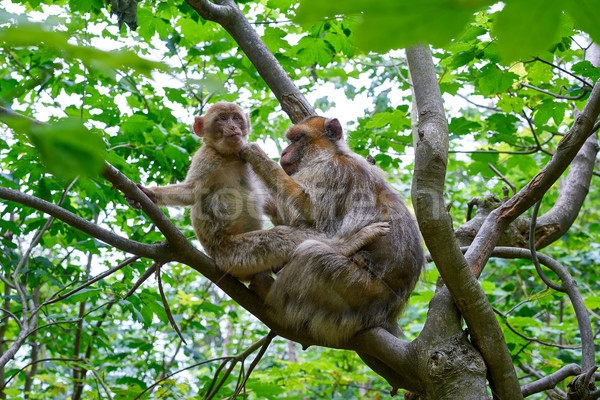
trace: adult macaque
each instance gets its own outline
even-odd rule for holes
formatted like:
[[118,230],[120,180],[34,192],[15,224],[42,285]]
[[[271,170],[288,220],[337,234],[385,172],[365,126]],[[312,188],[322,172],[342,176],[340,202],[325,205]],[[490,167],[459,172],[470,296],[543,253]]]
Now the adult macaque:
[[[247,140],[250,129],[249,118],[237,104],[220,102],[210,107],[204,116],[196,117],[193,127],[194,132],[203,139],[203,145],[194,155],[184,182],[160,187],[137,186],[157,205],[191,206],[191,219],[196,235],[207,253],[221,269],[242,280],[251,280],[259,272],[276,270],[285,264],[296,247],[308,238],[323,240],[337,247],[342,254],[351,255],[372,239],[386,233],[389,229],[388,224],[376,223],[364,228],[345,240],[331,238],[312,229],[284,226],[277,226],[269,230],[261,230],[263,211],[268,197],[250,166],[239,157],[240,150]],[[261,276],[254,287],[261,295],[265,292],[260,286],[268,285],[272,279]],[[140,206],[138,202],[128,199],[129,203],[136,208]]]
[[379,237],[350,257],[346,257],[322,241],[309,240],[301,244],[268,291],[266,303],[282,314],[281,321],[297,331],[306,333],[321,344],[333,346],[344,344],[358,331],[380,325],[392,333],[398,333],[397,319],[417,281],[424,261],[424,257],[419,232],[413,219],[395,191],[384,178],[380,170],[350,150],[342,139],[342,128],[338,120],[319,117],[310,117],[289,129],[285,135],[291,143],[282,153],[280,162],[283,170],[253,143],[244,145],[240,154],[243,159],[247,160],[266,185],[278,205],[279,217],[284,224],[296,227],[309,226],[329,236],[344,237],[374,222],[388,222],[392,230],[387,235]]

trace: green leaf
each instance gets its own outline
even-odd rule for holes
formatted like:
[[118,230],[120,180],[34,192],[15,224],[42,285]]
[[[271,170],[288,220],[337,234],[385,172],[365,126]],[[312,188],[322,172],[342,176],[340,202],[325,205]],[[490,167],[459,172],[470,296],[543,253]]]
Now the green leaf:
[[145,304],[162,322],[166,324],[169,323],[168,317],[164,308],[164,305],[160,302],[156,301],[153,299],[144,299]]
[[206,35],[202,25],[190,18],[180,18],[178,24],[181,28],[181,34],[191,43],[196,43],[200,42],[204,39]]
[[327,66],[332,58],[332,53],[326,42],[321,39],[307,36],[302,38],[296,46],[298,61],[304,65],[312,65],[317,63],[323,67]]
[[586,308],[591,309],[600,309],[600,296],[588,296],[584,301]]
[[520,171],[527,176],[531,176],[538,172],[540,169],[538,162],[534,158],[520,155],[521,156],[514,156],[507,158],[506,167],[509,169],[515,169]]
[[282,394],[286,391],[281,385],[276,382],[266,382],[260,381],[256,379],[250,379],[248,383],[251,390],[255,393],[257,398],[262,399],[271,399],[275,400],[280,399]]
[[593,81],[600,79],[600,68],[594,67],[590,61],[585,60],[574,64],[570,70],[575,74],[590,78]]
[[555,0],[509,0],[498,16],[492,32],[498,39],[498,50],[500,55],[505,63],[520,59],[526,60],[531,58],[542,51],[547,51],[557,38],[562,2]]
[[477,130],[481,129],[481,124],[474,121],[470,121],[463,117],[459,117],[457,118],[453,118],[450,122],[448,127],[449,129],[449,133],[455,135],[464,135],[469,133],[473,131],[473,130]]
[[423,0],[418,2],[412,1],[382,0],[371,3],[366,3],[362,0],[349,0],[342,2],[330,2],[318,0],[302,0],[298,9],[297,18],[299,22],[315,21],[325,16],[332,16],[341,14],[358,16],[359,21],[356,32],[357,45],[364,50],[382,52],[392,49],[402,48],[420,42],[427,42],[437,46],[446,44],[463,30],[468,21],[472,19],[475,12],[494,2],[490,0],[477,0],[469,2],[450,0]]
[[92,47],[71,45],[68,41],[70,37],[67,33],[59,31],[49,31],[41,24],[24,23],[19,25],[0,30],[0,43],[6,46],[19,48],[43,45],[47,48],[51,48],[65,57],[79,59],[90,68],[112,73],[113,69],[131,69],[143,74],[150,75],[150,71],[157,70],[167,71],[168,67],[164,64],[143,59],[132,52],[122,51],[115,51],[107,52],[98,50]]
[[78,292],[67,298],[65,301],[72,304],[75,303],[79,303],[94,297],[96,297],[102,292],[98,289],[83,289]]
[[477,85],[482,95],[491,95],[501,93],[503,93],[513,86],[513,82],[519,77],[515,73],[504,71],[492,64],[488,64],[482,68],[477,84]]
[[548,122],[551,117],[558,126],[563,120],[567,105],[564,103],[559,103],[551,101],[545,101],[536,107],[534,116],[533,120],[534,120],[535,125],[540,126],[544,125]]
[[600,26],[597,21],[600,21],[600,7],[597,0],[570,0],[562,2],[562,3],[566,11],[574,18],[576,26],[587,32],[595,43],[600,43]]
[[519,114],[522,112],[525,103],[523,98],[514,96],[502,96],[500,100],[497,103],[498,107],[500,107],[505,113],[509,113],[513,112]]
[[484,126],[486,130],[492,131],[496,131],[502,134],[507,135],[514,137],[516,133],[517,129],[516,125],[519,121],[517,117],[513,115],[508,115],[499,113],[501,114],[493,114],[487,118],[484,122]]
[[487,175],[490,171],[488,164],[496,165],[499,157],[498,153],[476,153],[471,156],[473,161],[468,167],[470,174],[474,175],[482,173]]
[[90,176],[96,176],[103,169],[106,156],[106,146],[101,138],[84,127],[78,119],[65,119],[57,122],[45,125],[39,125],[32,127],[30,138],[40,155],[41,160],[51,173],[61,178],[70,180],[79,175]]
[[9,396],[17,396],[22,395],[23,391],[20,389],[4,388],[3,391],[3,393]]

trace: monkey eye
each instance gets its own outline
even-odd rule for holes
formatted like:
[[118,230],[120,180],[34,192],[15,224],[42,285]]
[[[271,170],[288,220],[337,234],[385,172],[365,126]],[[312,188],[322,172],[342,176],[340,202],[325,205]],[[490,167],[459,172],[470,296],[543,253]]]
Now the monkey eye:
[[305,134],[299,132],[297,133],[292,134],[287,137],[290,143],[293,143],[299,141],[304,135]]
[[219,119],[223,121],[227,119],[227,116],[225,115],[221,115],[220,114]]
[[235,120],[239,120],[240,118],[240,116],[236,114],[235,114],[231,117]]

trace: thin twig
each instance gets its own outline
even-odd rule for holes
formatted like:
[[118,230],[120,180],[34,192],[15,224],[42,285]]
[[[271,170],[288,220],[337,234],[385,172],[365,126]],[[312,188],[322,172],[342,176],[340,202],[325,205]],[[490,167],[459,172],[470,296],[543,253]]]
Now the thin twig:
[[[91,371],[98,381],[105,391],[109,399],[112,400],[112,396],[111,396],[109,388],[94,368],[90,368]],[[82,359],[81,361],[85,364],[89,366],[91,365],[87,362],[88,361]]]
[[153,263],[143,274],[136,282],[133,287],[129,290],[123,298],[123,300],[126,299],[134,293],[142,284],[143,283],[156,271],[156,264],[158,263]]
[[589,88],[593,87],[593,85],[583,78],[580,77],[567,70],[564,69],[559,66],[552,63],[544,60],[538,57],[535,57],[534,60],[539,61],[546,64],[551,66],[569,75],[583,83],[585,85],[591,87]]
[[0,308],[0,312],[1,311],[5,312],[9,316],[14,319],[20,329],[22,329],[22,326],[20,321],[16,315],[11,312],[10,311],[10,310],[4,308]]
[[501,109],[491,106],[481,105],[483,104],[478,104],[469,99],[468,97],[459,93],[457,93],[456,96],[460,97],[468,103],[480,108],[483,108],[498,112],[502,110]]
[[[206,394],[205,400],[210,400],[216,396],[218,392],[224,384],[227,379],[231,374],[233,370],[239,361],[241,361],[236,358],[232,358],[229,362],[229,366],[220,379],[219,379],[212,392]],[[213,380],[217,380],[218,376],[216,373]],[[223,366],[226,365],[227,362],[223,362]]]
[[525,151],[511,151],[489,150],[448,150],[449,153],[476,154],[501,154],[524,155],[533,154],[541,150],[536,147],[531,150]]
[[[237,363],[242,362],[251,354],[259,348],[264,345],[268,338],[271,333],[251,345],[244,351],[240,354],[236,356],[230,358],[224,361],[215,374],[211,385],[205,396],[205,400],[209,400],[213,398],[218,392],[237,364]],[[231,362],[229,366],[225,372],[223,377],[219,381],[215,386],[215,382],[218,376],[219,372],[223,369],[227,362]]]
[[156,273],[159,291],[162,302],[168,319],[172,326],[175,330],[183,343],[187,345],[187,343],[182,334],[177,324],[174,319],[170,309],[170,307],[166,298],[163,287],[161,277],[161,272],[160,267],[161,269],[162,264],[156,262]]
[[139,399],[143,394],[152,389],[166,380],[177,374],[204,364],[209,363],[215,361],[229,359],[234,357],[231,356],[225,356],[203,361],[189,366],[176,371],[168,375],[163,378],[158,380],[149,386],[137,395],[134,400]]
[[504,324],[514,333],[520,337],[530,342],[534,342],[546,346],[553,347],[563,349],[578,349],[583,346],[573,346],[557,344],[546,342],[533,337],[529,337],[521,333],[511,326],[507,319],[507,316],[497,309],[493,308],[494,312],[504,318]]
[[537,255],[535,243],[535,231],[538,212],[541,204],[542,198],[534,205],[533,214],[531,218],[529,236],[529,244],[532,258],[536,271],[544,283],[549,287],[557,291],[565,293],[566,291],[564,287],[553,282],[547,277],[541,268]]
[[[547,255],[537,252],[535,253],[541,263],[553,271],[560,279],[572,304],[579,327],[582,346],[582,369],[587,370],[595,365],[594,335],[587,310],[583,301],[583,298],[577,287],[577,283],[566,268],[561,264]],[[492,251],[491,256],[495,257],[532,259],[532,255],[530,249],[526,249],[507,247],[497,247]],[[468,249],[467,247],[463,248],[461,246],[461,250]]]
[[74,362],[79,362],[83,360],[76,358],[73,359],[69,358],[45,358],[43,359],[39,359],[26,364],[7,379],[1,387],[0,385],[0,391],[7,387],[10,382],[14,377],[18,375],[32,365],[43,362],[50,361]]
[[538,138],[536,131],[536,129],[530,117],[529,118],[524,110],[522,113],[523,116],[526,120],[530,128],[538,149],[543,152],[551,156],[553,155],[553,153],[543,148]]
[[579,100],[586,96],[590,91],[588,90],[583,90],[583,94],[576,96],[567,96],[550,92],[541,88],[525,83],[521,83],[521,86],[529,88],[545,94],[547,94],[558,99],[573,100],[571,101]]
[[515,185],[510,182],[503,174],[490,163],[488,163],[489,168],[503,181],[512,189],[513,195],[513,197],[516,193],[516,189]]
[[581,374],[581,368],[576,364],[570,364],[561,368],[553,373],[533,382],[524,385],[520,388],[524,397],[547,390],[554,389],[558,383],[571,376],[575,376]]
[[126,260],[120,264],[106,271],[87,281],[87,282],[80,286],[63,295],[61,295],[51,300],[45,302],[41,304],[39,308],[52,304],[67,298],[74,294],[91,285],[109,276],[118,271],[126,266],[131,264],[136,261],[141,257],[137,256],[133,256]]
[[273,339],[277,335],[270,331],[265,338],[265,340],[259,352],[255,358],[252,362],[248,370],[245,375],[243,382],[239,384],[235,392],[231,398],[234,399],[240,394],[241,390],[245,387],[246,383],[252,372],[258,363],[262,358]]

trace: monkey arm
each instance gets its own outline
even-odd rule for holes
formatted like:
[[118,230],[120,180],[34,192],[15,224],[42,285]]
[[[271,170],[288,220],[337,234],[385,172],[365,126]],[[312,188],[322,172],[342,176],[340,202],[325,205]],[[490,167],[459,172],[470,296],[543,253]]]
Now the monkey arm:
[[300,185],[296,181],[286,174],[284,170],[275,162],[255,143],[248,143],[243,146],[240,152],[240,157],[251,165],[255,173],[261,178],[268,190],[275,199],[282,200],[287,207],[293,207],[305,219],[310,219],[312,207],[308,196]]
[[265,202],[263,206],[263,210],[264,214],[268,216],[271,221],[273,225],[282,225],[283,223],[279,216],[277,206],[277,202],[270,196],[266,196]]
[[180,184],[169,185],[160,187],[145,187],[143,191],[159,206],[192,206],[195,202],[195,190],[196,185],[194,181],[187,181]]

